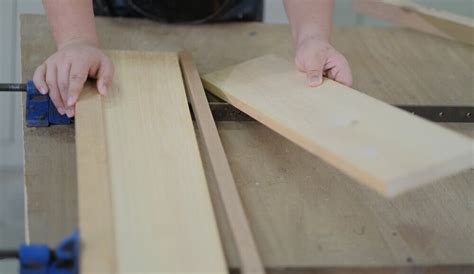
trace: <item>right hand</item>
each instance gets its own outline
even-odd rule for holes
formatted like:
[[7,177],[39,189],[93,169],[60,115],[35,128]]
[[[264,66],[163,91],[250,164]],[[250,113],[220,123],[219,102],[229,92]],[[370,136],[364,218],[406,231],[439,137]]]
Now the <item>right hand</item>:
[[307,74],[307,77],[309,86],[314,87],[321,85],[323,81],[323,76],[326,76],[331,79],[350,87],[352,84],[352,73],[347,59],[325,40],[317,37],[309,37],[304,39],[297,45],[296,52],[295,63],[298,70]]
[[48,94],[61,115],[67,114],[68,117],[74,117],[75,105],[82,90],[84,84],[88,77],[97,79],[97,89],[101,95],[106,95],[107,89],[112,82],[114,71],[113,63],[107,55],[95,45],[91,43],[80,41],[76,41],[67,44],[60,48],[35,70],[33,81],[37,89],[43,94]]

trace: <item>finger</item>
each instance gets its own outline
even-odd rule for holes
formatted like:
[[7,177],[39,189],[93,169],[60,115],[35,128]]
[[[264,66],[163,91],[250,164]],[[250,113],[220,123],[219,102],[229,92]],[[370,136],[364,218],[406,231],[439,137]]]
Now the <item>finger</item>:
[[298,57],[296,57],[295,60],[295,65],[296,69],[300,72],[305,73],[304,62],[305,61],[303,61]]
[[35,86],[42,95],[47,94],[48,90],[47,85],[45,80],[46,74],[46,64],[43,63],[42,65],[38,66],[36,70],[35,71],[33,78],[33,82]]
[[334,79],[334,80],[343,84],[350,87],[350,85],[351,87],[353,82],[352,73],[349,65],[348,64],[341,67],[340,70],[339,75],[338,73]]
[[86,83],[88,73],[88,69],[87,65],[83,63],[78,63],[80,64],[72,64],[69,76],[69,86],[67,98],[67,105],[70,107],[74,106],[84,85],[85,81]]
[[107,92],[107,88],[111,85],[114,73],[114,68],[113,63],[107,58],[105,58],[101,61],[99,70],[97,76],[97,88],[100,94],[105,96]]
[[351,86],[352,84],[352,75],[350,67],[347,61],[343,60],[329,65],[328,78],[332,79],[347,86]]
[[52,100],[58,111],[62,116],[66,113],[65,110],[60,94],[59,90],[57,86],[57,69],[55,65],[47,65],[46,72],[46,82],[48,87],[50,99]]
[[308,81],[308,85],[312,87],[318,86],[322,83],[323,79],[322,77],[323,75],[323,70],[325,62],[325,58],[322,56],[317,55],[312,58],[306,60],[305,67]]
[[61,99],[67,115],[68,117],[72,117],[73,115],[72,110],[67,104],[67,98],[69,86],[69,77],[71,65],[68,61],[67,63],[61,63],[57,68],[57,77],[58,87]]

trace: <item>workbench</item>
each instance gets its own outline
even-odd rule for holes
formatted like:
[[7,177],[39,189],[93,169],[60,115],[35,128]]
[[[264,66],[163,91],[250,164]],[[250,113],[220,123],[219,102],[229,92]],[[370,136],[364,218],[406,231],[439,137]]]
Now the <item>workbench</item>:
[[[399,267],[410,270],[414,266],[426,266],[430,273],[449,271],[456,273],[472,271],[474,262],[474,170],[470,170],[389,200],[350,179],[332,167],[257,122],[218,122],[218,128],[226,151],[255,237],[266,267],[283,274],[285,268],[299,268],[304,273],[312,273],[310,268],[319,268],[335,274],[331,269],[346,269],[343,267],[360,267],[360,273],[378,272],[397,273]],[[353,72],[355,89],[392,104],[457,105],[474,105],[473,78],[474,64],[473,47],[414,31],[396,28],[352,27],[336,27],[333,32],[333,43],[349,60]],[[138,19],[97,18],[97,27],[101,44],[104,49],[187,51],[192,53],[200,73],[206,73],[256,57],[271,53],[291,59],[293,55],[292,41],[288,26],[257,23],[230,23],[214,25],[186,26],[165,25]],[[24,128],[25,168],[25,180],[27,199],[27,231],[30,240],[55,244],[78,225],[74,126],[52,126],[48,128]],[[31,79],[35,68],[56,50],[44,16],[24,15],[21,19],[21,54],[23,80]],[[239,264],[212,178],[209,185],[229,265],[234,267]],[[474,137],[474,124],[442,124],[461,133]]]

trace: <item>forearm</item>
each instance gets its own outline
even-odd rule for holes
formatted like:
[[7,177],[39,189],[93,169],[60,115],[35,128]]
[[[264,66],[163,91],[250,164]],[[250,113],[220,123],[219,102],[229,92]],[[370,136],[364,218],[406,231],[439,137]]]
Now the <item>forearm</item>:
[[57,47],[60,48],[72,42],[77,41],[87,42],[96,46],[98,45],[98,40],[95,25],[92,0],[43,0],[43,2],[48,19]]
[[293,37],[296,44],[297,44],[306,39],[311,38],[315,38],[329,41],[331,32],[334,1],[332,0],[284,0],[285,9],[290,23]]

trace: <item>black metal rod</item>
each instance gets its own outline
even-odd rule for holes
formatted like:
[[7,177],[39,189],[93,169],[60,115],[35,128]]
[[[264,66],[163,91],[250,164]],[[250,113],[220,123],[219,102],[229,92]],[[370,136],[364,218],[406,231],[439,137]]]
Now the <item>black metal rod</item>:
[[[434,122],[467,123],[474,123],[474,106],[453,106],[419,105],[393,105],[396,107],[416,115]],[[213,116],[216,121],[254,121],[254,119],[233,106],[225,102],[210,101],[209,103]]]
[[[465,123],[474,123],[474,106],[453,106],[431,105],[394,105],[394,106],[409,112],[426,119],[436,122]],[[209,103],[213,116],[216,121],[253,121],[254,119],[227,103],[208,93],[207,94]],[[0,92],[25,92],[27,88],[26,84],[16,83],[0,83]]]
[[394,105],[397,107],[411,113],[434,122],[469,123],[474,123],[474,106],[451,106],[429,105]]
[[10,83],[0,83],[0,92],[26,92],[27,88],[26,84]]
[[0,250],[0,260],[7,259],[15,259],[19,258],[19,252],[16,250]]

